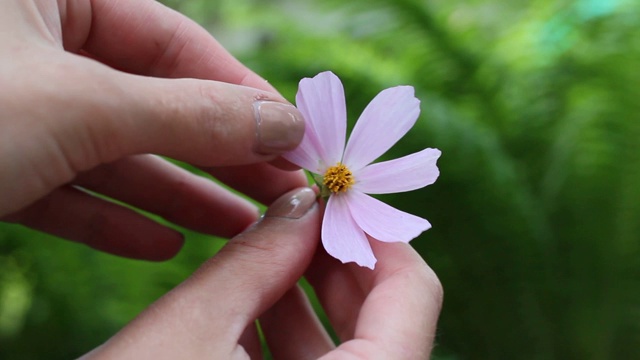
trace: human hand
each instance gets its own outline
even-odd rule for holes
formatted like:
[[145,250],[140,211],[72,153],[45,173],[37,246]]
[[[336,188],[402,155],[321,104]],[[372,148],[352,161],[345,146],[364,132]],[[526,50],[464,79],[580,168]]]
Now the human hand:
[[269,203],[287,190],[307,184],[301,172],[285,172],[265,163],[295,147],[303,136],[304,124],[299,113],[268,84],[237,61],[203,29],[183,16],[152,0],[4,0],[0,7],[0,72],[0,220],[19,223],[122,256],[154,260],[168,259],[179,250],[183,241],[181,235],[129,209],[90,195],[87,189],[161,216],[175,223],[194,230],[226,237],[235,235],[257,219],[258,209],[249,202],[216,185],[150,154],[163,155],[199,166],[236,189],[264,203]]
[[[261,359],[262,351],[254,322],[258,318],[274,359],[427,359],[434,341],[436,324],[442,300],[442,289],[434,273],[408,244],[372,242],[379,259],[374,271],[351,264],[343,264],[326,254],[322,247],[318,247],[321,217],[321,212],[311,188],[295,189],[284,195],[272,205],[261,222],[233,239],[190,278],[160,299],[106,343],[88,354],[85,358],[148,359]],[[320,323],[303,291],[295,285],[306,269],[306,274],[342,343],[336,348]]]

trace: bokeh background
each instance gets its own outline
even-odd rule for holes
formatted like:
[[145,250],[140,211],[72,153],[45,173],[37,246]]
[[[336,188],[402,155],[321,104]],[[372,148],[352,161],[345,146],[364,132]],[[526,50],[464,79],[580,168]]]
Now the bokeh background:
[[[190,16],[214,34],[233,54],[267,79],[293,101],[299,79],[330,69],[343,79],[351,122],[381,89],[400,84],[414,85],[423,111],[416,127],[385,158],[404,155],[427,147],[439,147],[443,152],[438,183],[416,192],[382,197],[395,206],[429,219],[434,227],[412,242],[439,275],[446,290],[434,359],[640,359],[640,2],[633,0],[430,0],[164,0],[166,4]],[[64,359],[75,357],[100,344],[153,301],[186,277],[221,246],[222,240],[189,232],[186,246],[178,257],[161,265],[117,258],[13,225],[0,224],[0,359]]]

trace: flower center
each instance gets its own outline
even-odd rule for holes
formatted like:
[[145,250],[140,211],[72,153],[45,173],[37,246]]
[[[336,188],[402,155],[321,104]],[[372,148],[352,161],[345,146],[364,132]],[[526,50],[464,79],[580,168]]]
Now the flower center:
[[328,168],[324,175],[323,180],[323,184],[333,193],[344,192],[350,188],[355,182],[352,172],[342,163],[338,163],[333,166]]

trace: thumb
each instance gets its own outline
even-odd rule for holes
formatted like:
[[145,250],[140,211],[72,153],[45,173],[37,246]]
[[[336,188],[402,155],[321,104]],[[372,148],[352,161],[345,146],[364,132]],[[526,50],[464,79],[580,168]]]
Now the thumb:
[[202,166],[240,165],[272,160],[279,155],[296,147],[304,135],[304,121],[299,111],[279,95],[258,89],[214,81],[191,79],[165,79],[145,77],[122,73],[115,73],[110,80],[113,84],[111,94],[115,93],[117,100],[106,105],[113,104],[107,116],[103,116],[91,124],[90,139],[101,162],[111,161],[126,155],[149,153],[163,155]]
[[[302,275],[311,261],[319,240],[320,224],[320,214],[315,192],[309,188],[300,188],[291,191],[276,200],[259,223],[233,239],[214,257],[207,262],[191,277],[175,289],[160,299],[100,349],[111,356],[133,358],[135,354],[144,354],[149,358],[202,358],[206,355],[213,358],[232,358],[238,351],[244,352],[238,345],[243,331],[290,289]],[[171,347],[156,346],[171,343]]]

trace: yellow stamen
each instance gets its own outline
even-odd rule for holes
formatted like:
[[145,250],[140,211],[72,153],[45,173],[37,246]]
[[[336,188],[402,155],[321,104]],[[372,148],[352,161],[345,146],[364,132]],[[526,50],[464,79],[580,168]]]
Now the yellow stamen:
[[323,184],[333,193],[344,192],[350,188],[355,182],[352,172],[342,163],[338,163],[333,166],[328,168],[324,175]]

